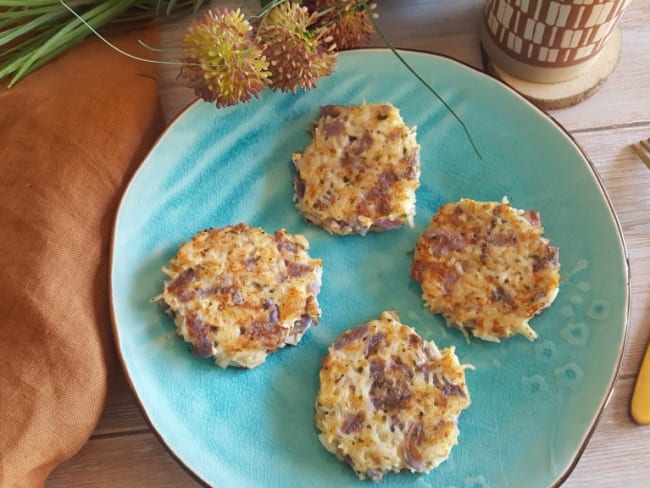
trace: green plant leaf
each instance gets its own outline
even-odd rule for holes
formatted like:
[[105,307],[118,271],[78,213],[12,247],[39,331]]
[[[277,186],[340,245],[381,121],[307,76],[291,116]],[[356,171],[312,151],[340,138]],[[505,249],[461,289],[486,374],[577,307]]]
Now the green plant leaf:
[[11,86],[36,69],[72,47],[92,33],[88,26],[72,15],[66,5],[85,20],[92,29],[99,30],[109,25],[130,22],[142,22],[163,14],[170,16],[197,10],[204,4],[204,0],[65,0],[65,6],[62,0],[0,0],[0,47],[0,82],[9,77]]

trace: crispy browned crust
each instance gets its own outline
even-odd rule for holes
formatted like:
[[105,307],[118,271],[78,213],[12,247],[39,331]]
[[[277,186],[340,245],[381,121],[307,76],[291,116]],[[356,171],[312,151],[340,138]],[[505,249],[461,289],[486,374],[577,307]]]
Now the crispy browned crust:
[[292,155],[296,170],[294,183],[297,208],[306,220],[334,234],[365,234],[369,231],[379,231],[397,228],[406,223],[412,225],[415,212],[415,192],[419,185],[420,168],[419,149],[415,136],[415,128],[410,128],[405,125],[397,109],[389,104],[367,104],[358,106],[325,106],[321,108],[321,116],[315,123],[312,140],[304,152]]
[[421,284],[425,303],[433,312],[442,314],[449,325],[481,339],[496,341],[520,333],[532,340],[538,336],[527,322],[553,302],[559,288],[559,268],[558,251],[543,234],[540,215],[535,211],[521,211],[512,208],[508,202],[478,202],[464,198],[459,202],[442,205],[416,244],[411,271],[411,276]]
[[324,446],[355,471],[359,478],[377,481],[387,472],[406,470],[423,473],[431,470],[447,458],[458,437],[457,416],[470,405],[470,398],[465,381],[464,367],[459,362],[452,347],[440,351],[434,343],[422,340],[413,329],[400,323],[396,312],[383,312],[380,318],[361,325],[342,334],[330,347],[324,360],[320,374],[320,387],[316,403],[316,424],[321,433],[320,439]]
[[219,366],[255,367],[264,362],[268,354],[287,344],[297,344],[310,325],[318,322],[320,311],[317,299],[321,281],[322,261],[308,257],[308,241],[302,236],[291,235],[282,229],[271,236],[259,228],[252,228],[245,224],[201,231],[181,247],[166,271],[169,277],[160,296],[169,312],[174,316],[177,327],[177,333],[193,344],[195,353],[200,356],[213,356]]

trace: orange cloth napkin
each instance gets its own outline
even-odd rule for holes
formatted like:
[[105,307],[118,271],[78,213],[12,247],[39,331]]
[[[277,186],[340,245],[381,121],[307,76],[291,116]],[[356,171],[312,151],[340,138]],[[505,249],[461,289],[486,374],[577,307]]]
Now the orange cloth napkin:
[[[163,127],[156,86],[157,65],[135,61],[116,52],[96,38],[89,39],[9,89],[0,87],[0,487],[39,487],[56,466],[76,453],[91,435],[102,410],[111,373],[117,366],[110,324],[108,285],[110,236],[118,201],[127,181]],[[153,56],[136,42],[140,39],[154,46],[157,41],[157,28],[151,27],[111,36],[111,40],[125,51],[147,57]]]

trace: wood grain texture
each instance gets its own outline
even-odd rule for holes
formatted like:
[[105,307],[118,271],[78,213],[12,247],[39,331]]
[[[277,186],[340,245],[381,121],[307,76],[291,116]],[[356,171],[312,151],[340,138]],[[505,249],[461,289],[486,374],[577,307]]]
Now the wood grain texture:
[[[650,486],[650,465],[647,454],[650,449],[650,426],[637,426],[629,415],[629,403],[643,353],[650,338],[650,173],[629,146],[650,136],[650,28],[650,1],[632,1],[622,20],[623,49],[617,69],[593,97],[574,107],[550,112],[551,116],[569,131],[596,167],[620,220],[628,250],[631,269],[631,304],[629,330],[619,379],[601,419],[576,467],[563,486],[570,487]],[[125,379],[120,376],[111,389],[104,413],[91,439],[76,456],[58,468],[46,483],[48,488],[121,486],[138,487],[193,487],[199,485],[170,455],[151,431],[139,410]],[[453,2],[425,0],[379,0],[380,25],[395,46],[441,53],[478,68],[481,64],[477,27],[483,8],[483,0],[460,0]],[[168,123],[195,98],[177,77],[178,66],[163,66],[159,84],[162,102]],[[163,24],[162,47],[178,47],[185,27],[191,19],[185,18]],[[224,1],[217,4],[236,6],[242,2]],[[374,38],[372,45],[384,45],[380,39]]]

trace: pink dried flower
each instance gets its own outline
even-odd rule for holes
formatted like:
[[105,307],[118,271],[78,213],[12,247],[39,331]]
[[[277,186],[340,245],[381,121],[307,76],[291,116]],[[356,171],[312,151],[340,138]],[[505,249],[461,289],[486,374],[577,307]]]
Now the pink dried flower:
[[318,24],[324,27],[327,37],[330,37],[337,50],[349,49],[370,41],[374,28],[370,16],[375,15],[372,11],[376,8],[376,4],[358,0],[306,0],[302,2],[310,11],[319,15]]
[[270,86],[274,89],[295,93],[298,88],[309,89],[316,86],[319,77],[331,75],[335,65],[335,51],[325,45],[324,31],[313,25],[316,19],[315,14],[310,14],[307,8],[293,2],[284,2],[273,9],[260,23],[258,33],[264,46],[264,53],[270,64],[269,68],[271,72]]
[[269,63],[253,37],[251,26],[239,9],[235,10],[226,9],[222,11],[215,9],[208,12],[202,21],[192,23],[185,34],[182,44],[182,64],[181,75],[202,99],[212,102],[216,101],[216,107],[222,107],[247,101],[264,89],[270,76]]

